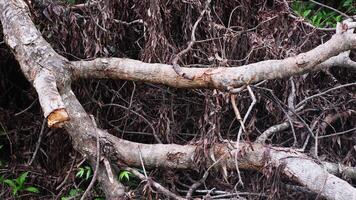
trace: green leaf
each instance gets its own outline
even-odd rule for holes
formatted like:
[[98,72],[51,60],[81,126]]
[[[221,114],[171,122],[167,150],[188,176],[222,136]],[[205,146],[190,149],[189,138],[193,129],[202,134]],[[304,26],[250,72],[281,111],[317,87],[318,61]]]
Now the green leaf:
[[317,16],[316,20],[314,21],[314,25],[318,27],[320,27],[321,22],[322,18],[321,16]]
[[30,187],[25,188],[26,191],[33,193],[39,193],[39,190],[35,187],[30,186]]
[[76,196],[80,193],[78,192],[81,192],[81,189],[72,189],[69,191],[69,195],[72,197]]
[[14,180],[18,183],[18,185],[22,186],[25,182],[28,174],[28,172],[26,172],[22,173],[17,179]]
[[18,192],[19,188],[15,187],[17,188],[13,188],[12,192],[14,196],[16,196]]
[[338,23],[339,22],[341,21],[341,17],[343,16],[340,15],[338,17],[337,15],[335,19]]
[[132,176],[131,172],[127,171],[121,171],[119,175],[119,180],[122,181],[126,181],[124,180],[129,181],[130,177],[131,176]]
[[92,173],[92,172],[91,168],[87,166],[86,168],[87,170],[85,179],[88,180],[90,177]]
[[76,177],[80,177],[79,178],[83,177],[84,173],[84,168],[79,168],[79,170],[76,174]]
[[0,183],[3,183],[5,179],[3,174],[1,177],[0,175]]
[[343,2],[342,6],[345,7],[351,7],[353,2],[353,0],[347,0]]
[[303,13],[303,17],[307,17],[311,12],[311,10],[305,10]]
[[4,180],[4,184],[5,183],[8,185],[12,188],[16,188],[17,187],[14,181],[9,179],[5,179],[7,180]]

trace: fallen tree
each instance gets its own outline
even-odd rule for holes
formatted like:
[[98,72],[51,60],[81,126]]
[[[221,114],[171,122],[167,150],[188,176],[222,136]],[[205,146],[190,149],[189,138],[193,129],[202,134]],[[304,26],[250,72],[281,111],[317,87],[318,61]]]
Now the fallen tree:
[[[187,78],[177,74],[172,65],[157,63],[147,63],[137,60],[125,58],[98,58],[88,61],[70,61],[58,54],[42,36],[31,19],[29,9],[24,0],[0,0],[1,21],[5,40],[21,67],[22,72],[33,85],[38,95],[40,104],[49,127],[56,128],[64,128],[71,137],[74,148],[88,159],[95,171],[93,182],[97,178],[108,199],[114,199],[125,198],[126,194],[123,186],[115,177],[110,165],[135,167],[182,169],[195,169],[197,157],[201,156],[198,145],[189,144],[185,145],[169,144],[147,144],[137,143],[117,138],[96,125],[95,119],[88,114],[77,99],[71,88],[71,82],[81,78],[102,78],[141,81],[181,88],[200,88],[217,89],[227,92],[235,93],[265,80],[277,79],[324,69],[334,66],[356,68],[356,63],[349,58],[350,50],[356,49],[356,34],[352,31],[356,27],[356,23],[349,19],[338,25],[336,33],[326,42],[307,52],[280,60],[268,60],[236,67],[196,68],[181,67],[182,73],[192,78]],[[213,165],[223,171],[244,169],[257,170],[261,171],[267,167],[281,168],[282,174],[312,191],[328,199],[356,199],[356,189],[349,183],[326,171],[328,165],[324,165],[317,160],[291,148],[274,147],[263,143],[243,142],[238,135],[237,141],[223,141],[213,144],[205,150],[207,154],[201,165],[207,168]],[[184,198],[163,189],[158,185],[151,182],[152,187],[173,198]],[[239,133],[243,131],[244,122],[237,111],[237,120],[242,124]],[[294,108],[300,110],[304,103]],[[311,133],[311,137],[318,137]]]

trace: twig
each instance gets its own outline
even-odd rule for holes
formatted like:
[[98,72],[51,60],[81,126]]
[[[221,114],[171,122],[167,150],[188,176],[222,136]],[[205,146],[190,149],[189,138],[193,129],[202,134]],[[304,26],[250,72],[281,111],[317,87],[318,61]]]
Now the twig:
[[68,171],[66,176],[62,182],[56,187],[56,190],[58,190],[65,184],[69,177],[75,164],[75,162],[77,157],[77,153],[75,153],[75,156],[70,167],[69,171]]
[[[245,124],[253,108],[257,101],[255,96],[250,86],[248,85],[247,84],[247,88],[252,101],[245,115],[243,120],[243,124]],[[240,132],[242,132],[242,125],[239,130],[239,135],[240,134],[241,134]],[[244,131],[246,134],[246,129]]]
[[196,41],[195,35],[196,29],[199,23],[202,19],[206,11],[208,10],[211,0],[207,0],[206,3],[204,10],[201,12],[199,17],[193,26],[191,34],[191,39],[188,43],[187,47],[174,56],[174,57],[172,60],[172,65],[175,72],[180,76],[184,77],[184,78],[192,80],[193,78],[184,73],[178,63],[179,58],[181,57],[190,50]]
[[150,124],[149,120],[144,117],[144,116],[133,110],[119,104],[111,103],[103,105],[102,104],[103,107],[108,106],[116,106],[127,110],[135,114],[140,117],[149,125],[152,130],[152,134],[155,138],[158,141],[156,142],[162,143],[162,142],[157,135],[155,129],[151,123]]
[[[235,101],[236,96],[237,95],[233,94],[231,96],[231,101],[233,109],[235,113],[237,119],[240,123],[240,125],[244,131],[245,133],[246,131],[246,130],[243,122],[239,111],[236,104],[236,99]],[[239,170],[237,159],[238,158],[239,146],[241,134],[242,132],[239,131],[238,134],[236,144],[236,148],[237,150],[235,154],[235,162],[238,178],[239,179],[238,184],[239,182],[242,186],[243,184],[241,174]]]
[[135,169],[128,167],[125,168],[125,170],[130,172],[134,175],[136,176],[143,181],[145,181],[151,186],[158,190],[160,192],[174,199],[179,200],[185,200],[185,199],[173,193],[158,183],[154,181],[150,178],[146,177],[147,176],[140,173],[140,172]]
[[114,19],[112,20],[116,23],[122,24],[127,26],[131,26],[130,25],[138,23],[139,24],[144,24],[144,21],[142,19],[138,19],[128,22],[116,19]]
[[[234,193],[230,193],[224,194],[213,196],[211,196],[211,199],[227,200],[227,199],[231,200],[229,199],[247,200],[246,198],[240,197],[241,193],[236,192]],[[263,194],[257,193],[253,193],[255,194],[245,192],[247,196],[252,195],[254,195],[260,197],[266,197],[268,196]],[[237,198],[232,198],[234,197],[239,197]],[[261,198],[256,198],[259,199]]]
[[19,112],[14,114],[16,116],[20,115],[28,110],[37,102],[38,98],[32,102],[27,108]]
[[156,182],[151,179],[144,177],[146,176],[142,174],[138,171],[132,168],[127,167],[124,169],[130,172],[139,178],[144,181],[146,181],[152,186],[162,193],[174,199],[180,200],[184,200],[185,199],[173,193],[167,189],[163,187],[163,186]]
[[265,143],[268,138],[273,134],[278,132],[283,131],[289,128],[290,127],[290,123],[286,121],[280,124],[275,125],[270,127],[261,134],[255,141],[255,142],[260,143]]
[[140,160],[143,171],[146,178],[148,178],[144,163],[143,161],[141,149],[138,147]]
[[[236,118],[239,122],[241,127],[242,127],[243,131],[246,132],[246,130],[243,122],[242,119],[239,109],[237,107],[236,100],[236,96],[235,94],[231,94],[231,103],[236,116]],[[239,141],[239,136],[238,139]]]
[[295,98],[296,94],[295,96],[296,90],[295,86],[292,76],[290,79],[291,85],[291,89],[290,93],[288,97],[288,107],[290,111],[294,111],[295,109]]
[[44,119],[42,124],[41,129],[38,140],[36,144],[36,147],[31,159],[28,164],[29,165],[31,165],[35,158],[39,149],[43,135],[45,127],[46,121],[48,120]]
[[[293,133],[294,135],[295,133],[292,120],[288,113],[283,107],[284,106],[288,108],[289,109],[287,105],[286,105],[280,100],[278,98],[274,93],[273,90],[267,88],[255,86],[254,87],[264,90],[268,91],[272,96],[273,98],[274,103],[275,103],[279,106],[283,113],[285,113],[288,120],[290,124],[291,129]],[[313,138],[315,137],[314,134],[308,125],[305,121],[305,120],[300,117],[295,111],[291,110],[288,110],[294,115],[304,124],[310,134]],[[271,97],[266,96],[269,98]]]
[[354,111],[350,109],[350,110],[345,111],[337,113],[331,113],[325,116],[325,117],[320,124],[321,129],[325,131],[325,129],[338,119],[346,118],[356,114],[356,111]]
[[354,128],[344,131],[330,134],[326,135],[318,136],[319,139],[324,138],[335,136],[345,134],[356,130],[356,128]]
[[[133,87],[130,98],[129,105],[127,108],[129,112],[130,111],[132,107],[133,98],[136,90],[136,85],[134,81],[132,81],[133,85]],[[123,131],[124,130],[122,133],[122,135],[125,134],[126,127],[128,120],[129,117],[126,117],[125,120],[123,127]]]
[[293,77],[290,78],[291,85],[291,89],[290,93],[288,97],[288,110],[287,115],[288,119],[290,122],[291,129],[293,134],[293,140],[294,138],[293,146],[296,146],[298,142],[297,141],[296,133],[295,133],[293,125],[289,116],[292,115],[295,110],[295,103],[296,91],[295,84],[293,80]]
[[203,176],[200,180],[196,182],[192,185],[190,186],[186,196],[187,199],[191,199],[192,197],[193,192],[202,184],[204,183],[207,178],[209,174],[210,169],[220,162],[224,157],[225,156],[222,156],[217,160],[210,166],[209,167],[205,172]]
[[160,192],[174,199],[180,200],[184,200],[185,199],[173,193],[164,187],[147,176],[147,174],[143,160],[142,155],[140,148],[138,148],[140,159],[141,164],[142,168],[144,174],[142,174],[138,171],[135,169],[128,167],[125,168],[125,170],[130,172],[136,176],[143,181],[146,181],[149,185],[154,187],[155,188]]
[[356,85],[356,82],[352,83],[350,83],[342,85],[340,85],[325,91],[308,97],[303,100],[296,105],[296,111],[299,111],[300,110],[302,105],[311,99],[316,97],[321,96],[325,94],[334,90],[339,89],[345,87]]
[[[97,178],[98,170],[99,170],[100,160],[100,142],[99,135],[98,133],[94,133],[96,134],[96,163],[94,173],[91,181],[88,187],[87,187],[80,200],[85,200],[87,195],[91,189],[94,185]],[[93,122],[93,123],[96,128],[96,124],[94,119],[91,115]]]
[[[327,28],[317,27],[307,21],[303,18],[299,16],[300,17],[296,16],[295,16],[292,14],[287,15],[292,18],[302,22],[305,25],[311,28],[322,31],[334,31],[337,29],[335,28]],[[298,20],[299,19],[301,20]]]
[[244,85],[238,88],[230,88],[232,89],[228,88],[229,92],[229,93],[234,94],[239,93],[246,89],[246,85]]
[[[257,101],[255,96],[250,86],[248,84],[247,87],[249,93],[252,100],[252,101],[241,123],[241,116],[239,116],[241,125],[238,132],[237,142],[236,140],[237,145],[236,149],[237,149],[239,148],[240,138],[242,134],[242,130],[243,131],[247,134],[247,133],[246,129],[244,125],[247,120],[248,117],[253,108]],[[238,175],[239,180],[238,183],[239,183],[243,186],[244,185],[242,180],[240,172],[238,166],[237,157],[238,159],[238,153],[239,151],[237,150],[235,154],[235,163]],[[234,98],[233,105],[235,104],[235,106],[234,111],[235,109],[238,111],[235,100]]]
[[340,11],[339,10],[332,7],[316,1],[314,0],[309,0],[309,1],[314,3],[318,5],[329,9],[340,14],[341,15],[347,18],[351,18],[350,16]]

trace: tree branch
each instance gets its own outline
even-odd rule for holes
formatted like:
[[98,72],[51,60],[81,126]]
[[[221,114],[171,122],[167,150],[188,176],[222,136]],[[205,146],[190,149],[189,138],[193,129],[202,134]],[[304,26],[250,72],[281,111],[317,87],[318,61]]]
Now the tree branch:
[[[48,42],[44,40],[41,34],[33,23],[29,15],[29,11],[27,5],[24,1],[4,0],[0,0],[0,19],[2,24],[5,42],[10,48],[18,61],[25,76],[34,86],[39,96],[40,104],[44,113],[44,117],[48,119],[48,127],[59,126],[64,122],[69,120],[64,104],[59,94],[61,89],[69,83],[69,77],[70,73],[66,70],[66,66],[70,64],[67,60],[55,52]],[[59,78],[60,77],[68,81],[60,81]]]
[[[230,146],[231,143],[215,144],[208,150],[210,157],[217,159],[224,157],[223,162],[229,170],[235,170],[235,156],[236,151],[243,152],[243,156],[238,156],[239,169],[262,170],[265,166],[270,165],[275,167],[284,166],[282,173],[289,178],[305,186],[311,190],[329,199],[351,199],[356,197],[356,189],[346,182],[335,176],[330,174],[324,169],[323,165],[319,164],[311,158],[297,151],[287,148],[279,148],[267,146],[259,144],[239,143],[239,149],[236,149],[237,144]],[[145,167],[150,168],[163,167],[161,168],[191,169],[196,168],[194,159],[196,156],[196,150],[197,146],[191,145],[159,144],[141,144],[122,140],[110,135],[104,131],[99,131],[100,137],[103,140],[110,152],[107,156],[117,160],[124,161],[129,165],[138,167],[141,166],[140,157],[139,153],[141,153]],[[208,167],[214,162],[211,158],[204,165]]]
[[340,33],[335,34],[330,40],[307,52],[281,60],[271,60],[263,61],[238,67],[222,68],[223,67],[213,68],[189,68],[181,67],[182,72],[189,77],[193,77],[191,81],[182,77],[175,72],[171,65],[156,63],[146,63],[136,60],[124,58],[99,58],[89,61],[72,61],[72,79],[85,78],[106,78],[126,80],[141,81],[166,85],[179,88],[215,88],[224,90],[232,88],[236,88],[246,84],[255,83],[264,80],[282,78],[305,73],[311,71],[334,66],[344,66],[349,58],[338,54],[356,48],[356,35],[346,30],[340,30]]

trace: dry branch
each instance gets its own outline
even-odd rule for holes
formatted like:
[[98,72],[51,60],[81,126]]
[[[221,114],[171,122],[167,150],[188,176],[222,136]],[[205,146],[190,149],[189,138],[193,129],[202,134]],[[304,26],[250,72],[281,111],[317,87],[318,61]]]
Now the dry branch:
[[[33,23],[29,15],[28,7],[24,1],[20,0],[0,0],[0,19],[2,23],[4,36],[6,43],[11,49],[19,63],[22,71],[26,77],[33,85],[37,91],[42,109],[50,127],[56,127],[61,125],[66,121],[65,128],[71,136],[76,149],[78,151],[87,157],[93,166],[95,166],[96,154],[88,154],[88,149],[96,149],[95,139],[87,136],[91,133],[95,137],[96,128],[89,117],[75,97],[70,88],[70,73],[68,69],[69,64],[68,60],[56,53],[47,41],[45,41]],[[122,185],[116,181],[110,183],[104,167],[98,171],[98,179],[108,199],[115,199],[124,197],[124,189]],[[89,119],[89,123],[87,127],[81,126],[86,124],[75,120],[81,117],[78,110],[85,113],[85,117]],[[87,140],[87,143],[82,142]],[[79,127],[85,129],[78,129]]]
[[[237,144],[231,147],[229,143],[224,144],[215,144],[209,151],[212,158],[218,159],[222,156],[225,157],[222,162],[229,170],[235,170],[235,153],[239,151],[241,155],[238,159],[240,169],[260,170],[269,165],[275,167],[284,166],[282,171],[284,175],[297,182],[305,186],[312,191],[320,194],[328,199],[351,199],[356,198],[356,189],[345,181],[327,172],[325,168],[315,160],[297,151],[287,148],[279,148],[256,144],[240,143],[238,150],[236,148]],[[150,168],[162,167],[163,168],[190,169],[196,168],[194,160],[197,146],[191,145],[159,144],[154,145],[135,143],[119,139],[110,135],[104,131],[100,131],[100,137],[107,146],[110,146],[111,151],[108,157],[115,158],[126,161],[129,166],[141,166],[141,162],[139,158],[141,152],[145,167]],[[205,163],[207,168],[215,161],[211,160]],[[137,148],[137,152],[132,150]],[[336,170],[333,166],[332,170]]]
[[[233,68],[182,68],[183,72],[193,77],[193,80],[188,80],[176,74],[171,65],[159,64],[150,64],[135,60],[119,58],[101,58],[90,61],[83,61],[71,62],[56,53],[53,49],[43,38],[31,20],[27,5],[21,0],[0,0],[0,19],[2,23],[5,39],[20,64],[22,71],[35,88],[39,97],[41,106],[50,126],[55,126],[64,123],[64,127],[71,137],[74,148],[88,158],[92,166],[95,166],[98,152],[110,161],[119,165],[141,166],[141,157],[146,168],[154,168],[191,169],[197,167],[194,161],[198,147],[193,145],[159,144],[141,144],[120,139],[111,135],[104,130],[98,129],[77,99],[70,87],[71,79],[84,78],[107,78],[142,81],[164,84],[175,87],[196,88],[209,88],[228,89],[268,79],[282,78],[336,65],[343,65],[349,57],[338,57],[340,53],[356,48],[356,35],[345,30],[341,30],[327,42],[308,52],[282,60],[269,60]],[[292,149],[271,147],[259,144],[233,143],[212,144],[209,150],[211,158],[204,163],[207,168],[217,159],[223,157],[220,166],[234,170],[236,161],[234,155],[238,155],[239,168],[246,169],[262,170],[266,166],[278,167],[283,166],[282,171],[284,175],[328,199],[338,199],[343,200],[356,198],[356,189],[345,181],[327,172],[322,165],[305,155]],[[101,162],[98,171],[98,179],[108,199],[124,198],[125,192],[123,186],[117,181],[109,181],[112,174],[108,175],[105,167]],[[95,144],[99,137],[100,149]]]
[[[53,50],[48,42],[44,40],[40,32],[38,31],[30,18],[28,8],[25,2],[19,0],[17,1],[0,0],[0,7],[1,12],[0,19],[2,23],[4,36],[6,43],[10,48],[18,61],[25,76],[31,82],[37,91],[42,109],[50,127],[55,126],[59,126],[64,122],[69,120],[64,104],[60,96],[59,92],[68,82],[59,79],[60,77],[64,79],[68,77],[69,74],[65,66],[70,64],[67,60],[58,54]],[[55,69],[55,73],[50,69]]]
[[348,50],[356,48],[356,35],[348,32],[334,35],[329,41],[305,53],[302,53],[294,57],[290,57],[282,60],[269,60],[237,67],[223,68],[224,67],[212,68],[189,68],[181,67],[182,72],[193,79],[189,80],[176,74],[171,65],[156,63],[146,63],[136,60],[125,58],[98,58],[91,61],[73,61],[71,66],[73,79],[84,78],[107,78],[125,80],[141,81],[166,85],[179,88],[214,88],[223,90],[227,90],[249,84],[255,83],[266,80],[289,77],[294,75],[306,73],[310,71],[317,70],[334,66],[344,66],[351,67],[352,63],[348,57],[338,56],[337,55]]

